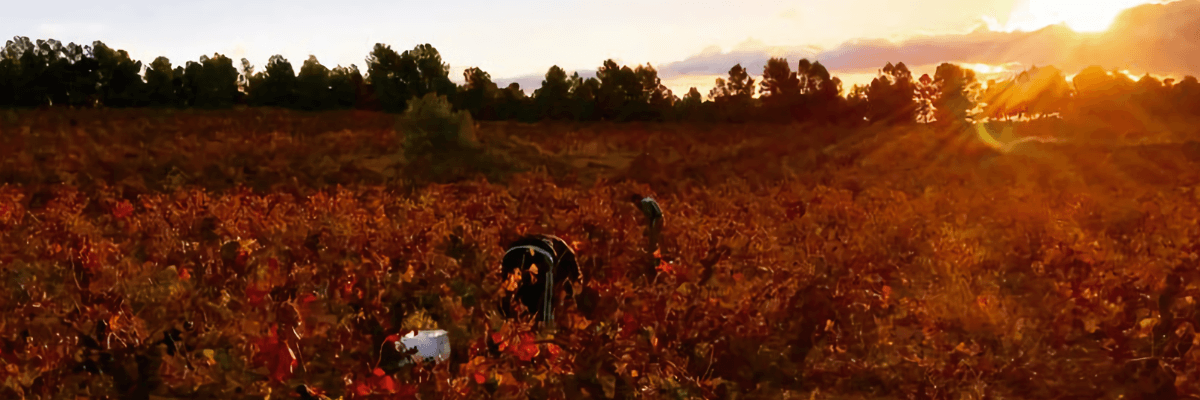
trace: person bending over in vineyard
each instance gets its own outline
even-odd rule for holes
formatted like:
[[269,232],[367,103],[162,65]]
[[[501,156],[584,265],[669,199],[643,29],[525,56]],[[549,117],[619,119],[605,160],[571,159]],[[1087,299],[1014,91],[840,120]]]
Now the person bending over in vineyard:
[[633,194],[629,198],[642,212],[646,218],[647,228],[646,232],[649,242],[649,246],[647,252],[649,255],[649,267],[647,274],[650,279],[654,279],[657,274],[657,267],[662,261],[659,246],[664,219],[663,213],[658,203],[651,197],[638,194]]
[[[562,304],[562,300],[573,300],[577,292],[582,289],[582,276],[578,267],[573,249],[562,239],[552,235],[532,235],[521,238],[510,244],[502,260],[501,276],[506,294],[502,300],[501,306],[503,315],[508,318],[518,317],[516,305],[513,301],[514,296],[524,305],[528,316],[533,316],[537,322],[549,322],[553,320],[555,304]],[[566,296],[558,296],[561,292]]]

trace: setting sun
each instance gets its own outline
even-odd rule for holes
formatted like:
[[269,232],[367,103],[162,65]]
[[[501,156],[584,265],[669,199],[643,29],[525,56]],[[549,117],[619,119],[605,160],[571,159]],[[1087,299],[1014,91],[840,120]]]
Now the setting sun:
[[1053,24],[1064,23],[1072,29],[1079,32],[1101,32],[1107,30],[1119,14],[1126,9],[1141,4],[1151,3],[1154,1],[1138,0],[1027,0],[1018,4],[1010,17],[1008,26],[1009,30],[1020,30],[1031,31]]

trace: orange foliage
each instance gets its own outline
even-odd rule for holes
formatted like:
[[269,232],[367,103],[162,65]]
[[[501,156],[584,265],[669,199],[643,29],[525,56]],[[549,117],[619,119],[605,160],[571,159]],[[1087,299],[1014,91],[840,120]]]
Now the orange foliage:
[[[136,184],[102,181],[74,185],[7,184],[0,187],[0,303],[8,310],[0,321],[0,392],[7,398],[176,396],[189,397],[288,396],[300,384],[333,398],[444,398],[729,397],[736,393],[757,398],[1018,398],[1195,396],[1200,373],[1197,327],[1200,179],[1194,160],[1170,147],[1052,147],[1044,157],[968,155],[969,141],[920,127],[903,132],[877,128],[793,140],[794,127],[756,133],[746,126],[738,139],[671,126],[602,135],[548,126],[577,141],[602,144],[615,153],[648,136],[680,155],[640,182],[605,180],[584,184],[541,173],[520,174],[503,184],[478,180],[419,188],[358,184],[312,190],[182,187],[154,191]],[[578,302],[556,310],[555,326],[536,331],[528,322],[501,320],[495,312],[504,281],[497,271],[504,244],[520,234],[550,232],[576,244],[587,285]],[[416,316],[426,316],[451,336],[452,357],[447,363],[400,366],[380,350],[399,338]],[[656,279],[646,279],[642,216],[626,200],[629,193],[653,193],[668,214]],[[304,156],[285,152],[322,150],[307,147],[257,154],[262,159]],[[486,132],[532,128],[498,124]],[[130,125],[131,132],[149,132],[155,125]],[[551,149],[563,140],[537,136]],[[251,135],[251,140],[294,140]]]

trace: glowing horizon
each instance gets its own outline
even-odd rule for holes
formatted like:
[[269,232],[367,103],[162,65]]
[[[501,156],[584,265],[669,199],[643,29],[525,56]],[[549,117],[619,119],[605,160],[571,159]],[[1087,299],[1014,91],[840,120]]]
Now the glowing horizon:
[[1001,24],[994,18],[985,15],[984,19],[990,29],[994,31],[1010,32],[1017,31],[1034,31],[1051,25],[1064,24],[1076,32],[1087,33],[1100,33],[1108,30],[1120,13],[1135,6],[1163,2],[1151,0],[1021,0],[1014,8],[1006,24]]
[[[217,52],[237,61],[244,57],[261,70],[269,57],[279,53],[297,66],[313,54],[327,67],[356,65],[365,70],[364,59],[374,43],[385,43],[402,52],[424,42],[435,45],[451,68],[451,79],[461,83],[461,72],[468,67],[480,67],[500,83],[542,74],[554,64],[568,71],[593,70],[609,57],[626,66],[648,63],[660,66],[705,53],[711,49],[764,51],[773,54],[792,48],[828,49],[863,38],[897,38],[968,33],[982,22],[995,31],[1032,30],[1063,22],[1076,31],[1095,32],[1109,28],[1123,10],[1155,0],[982,0],[975,2],[933,0],[920,6],[883,0],[847,0],[842,2],[749,0],[743,4],[702,4],[661,1],[635,2],[620,1],[606,6],[574,1],[551,7],[536,0],[523,0],[515,4],[477,3],[459,13],[458,7],[443,4],[415,5],[362,0],[336,6],[324,3],[280,5],[218,1],[193,4],[184,19],[146,0],[132,0],[109,5],[73,0],[51,0],[47,3],[17,2],[0,19],[0,35],[48,38],[84,44],[98,39],[144,63],[165,55],[177,66]],[[398,25],[396,15],[423,15]],[[631,17],[623,10],[639,8],[639,17]],[[47,7],[59,10],[54,15],[38,12]],[[830,71],[840,76],[854,71]]]

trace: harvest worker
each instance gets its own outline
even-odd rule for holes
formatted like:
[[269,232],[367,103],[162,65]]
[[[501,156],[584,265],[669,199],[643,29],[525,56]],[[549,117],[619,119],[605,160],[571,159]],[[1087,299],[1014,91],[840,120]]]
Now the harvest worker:
[[[560,303],[559,293],[564,293],[565,300],[576,300],[580,293],[591,299],[596,293],[583,293],[586,289],[582,284],[583,278],[576,261],[574,250],[561,238],[551,235],[532,235],[521,238],[509,245],[502,259],[501,276],[506,294],[502,300],[501,310],[506,317],[511,318],[518,314],[513,301],[514,296],[525,306],[527,313],[540,322],[552,322],[554,315],[554,303]],[[656,274],[661,258],[658,252],[658,245],[663,224],[663,213],[657,202],[651,197],[634,194],[629,198],[647,218],[647,232],[650,246],[647,252],[650,258],[648,274],[651,280]],[[586,309],[590,300],[579,305]]]
[[549,323],[553,320],[553,306],[559,293],[565,293],[565,299],[574,299],[576,292],[582,288],[582,280],[573,249],[561,238],[551,235],[530,235],[511,243],[502,260],[502,277],[506,294],[502,301],[502,311],[507,318],[515,317],[517,313],[512,299],[516,296],[525,307],[529,315],[534,316],[536,321]]
[[630,196],[630,201],[641,210],[646,219],[647,227],[646,234],[649,241],[649,246],[647,250],[648,258],[648,268],[645,273],[652,281],[657,274],[657,268],[663,260],[659,251],[660,236],[664,221],[663,213],[658,203],[651,197],[638,194],[634,194]]
[[647,219],[647,235],[649,239],[649,252],[657,251],[662,227],[664,222],[662,210],[658,203],[652,197],[635,194],[629,198],[642,212]]

